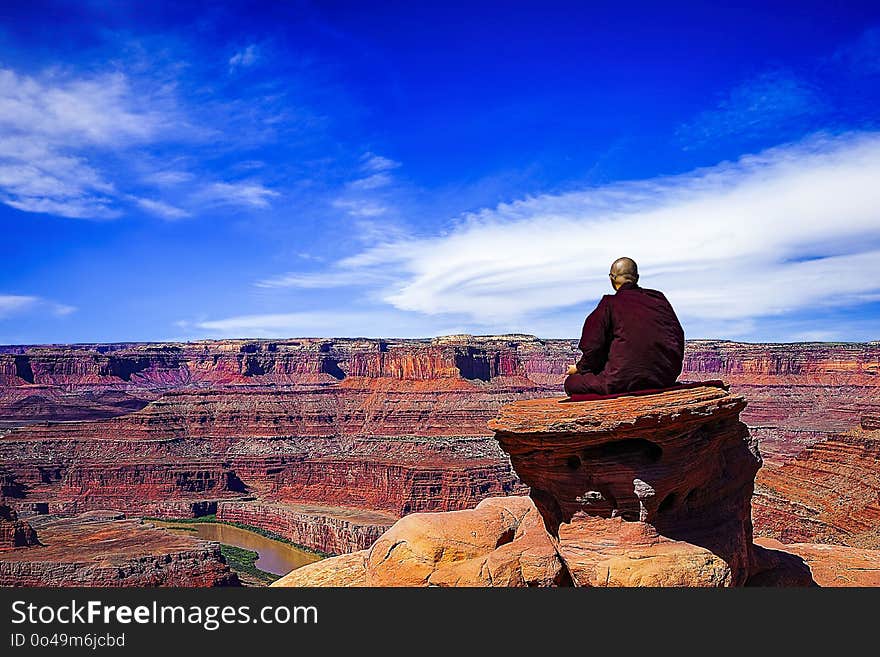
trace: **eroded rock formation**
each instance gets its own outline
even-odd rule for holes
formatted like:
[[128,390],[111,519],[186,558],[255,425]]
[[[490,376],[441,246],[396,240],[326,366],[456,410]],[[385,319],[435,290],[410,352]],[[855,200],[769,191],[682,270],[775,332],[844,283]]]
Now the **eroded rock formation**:
[[293,504],[253,501],[225,501],[218,503],[216,517],[220,521],[243,524],[272,532],[300,545],[329,554],[340,554],[367,548],[397,521],[397,517],[387,513],[322,505]]
[[272,585],[277,587],[309,586],[551,586],[568,584],[567,574],[531,500],[525,497],[503,497],[485,499],[475,509],[441,513],[414,513],[400,520],[368,549],[318,562],[293,571]]
[[8,506],[4,504],[2,499],[0,499],[0,551],[6,551],[16,548],[40,545],[36,533],[29,523],[19,519],[17,513]]
[[[746,401],[723,389],[707,386],[652,395],[587,402],[564,402],[557,398],[517,402],[504,407],[490,425],[521,479],[531,487],[531,494],[575,583],[595,585],[603,577],[625,585],[634,581],[684,585],[705,578],[705,584],[743,585],[748,579],[753,558],[750,504],[755,475],[761,463],[756,444],[739,418]],[[674,564],[689,566],[676,575]]]
[[138,587],[170,586],[187,587],[236,586],[240,583],[235,573],[231,571],[220,553],[218,544],[176,534],[133,519],[126,519],[119,514],[98,511],[65,518],[42,517],[33,519],[39,533],[41,545],[16,548],[0,553],[0,586],[68,586]]

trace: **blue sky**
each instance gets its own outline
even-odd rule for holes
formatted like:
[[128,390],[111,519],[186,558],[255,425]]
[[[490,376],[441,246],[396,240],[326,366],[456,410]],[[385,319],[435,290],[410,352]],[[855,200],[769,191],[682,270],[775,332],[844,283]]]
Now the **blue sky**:
[[4,237],[0,276],[0,343],[184,340],[217,337],[364,336],[411,337],[455,333],[527,332],[547,337],[572,337],[607,286],[607,267],[616,256],[628,255],[640,262],[643,285],[664,290],[680,314],[688,337],[764,341],[880,339],[880,35],[878,3],[736,3],[507,3],[328,3],[227,3],[207,8],[196,3],[5,3],[0,24],[0,228]]

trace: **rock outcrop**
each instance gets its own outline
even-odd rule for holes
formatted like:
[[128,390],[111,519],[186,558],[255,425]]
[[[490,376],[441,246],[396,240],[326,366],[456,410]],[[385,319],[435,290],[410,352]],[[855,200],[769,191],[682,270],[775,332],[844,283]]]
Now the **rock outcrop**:
[[531,500],[523,496],[484,499],[475,509],[441,513],[414,513],[400,520],[368,549],[310,564],[292,572],[272,585],[279,587],[302,586],[387,586],[401,587],[424,586],[551,586],[568,584],[567,574]]
[[720,388],[706,386],[651,395],[586,402],[572,402],[550,399],[524,401],[505,406],[490,425],[521,479],[532,488],[530,493],[575,584],[592,585],[599,583],[667,585],[743,585],[748,580],[753,559],[750,503],[755,475],[761,464],[756,443],[739,417],[746,401]]
[[32,521],[38,528],[41,545],[17,548],[0,553],[0,586],[39,586],[66,587],[77,586],[126,587],[192,587],[237,586],[239,582],[236,574],[230,570],[219,550],[219,544],[176,534],[133,519],[126,519],[120,514],[97,511],[65,518],[39,517]]
[[774,586],[799,585],[800,571],[805,567],[809,568],[812,577],[816,585],[823,587],[880,587],[880,551],[861,549],[829,544],[808,544],[802,543],[784,544],[774,539],[758,538],[755,543],[763,554],[758,559],[768,567],[766,582],[759,566],[752,578],[752,584]]
[[0,552],[22,547],[28,547],[40,544],[35,531],[30,524],[25,521],[19,519],[17,513],[8,506],[4,504],[2,499],[0,499]]

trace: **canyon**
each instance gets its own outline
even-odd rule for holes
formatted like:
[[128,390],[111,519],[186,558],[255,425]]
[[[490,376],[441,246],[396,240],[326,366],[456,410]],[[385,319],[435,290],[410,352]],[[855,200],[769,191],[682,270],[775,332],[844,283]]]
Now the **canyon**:
[[[322,339],[201,341],[186,343],[18,346],[0,347],[0,495],[23,518],[47,516],[61,523],[85,513],[108,509],[136,517],[180,518],[216,514],[218,520],[247,524],[324,553],[341,554],[367,549],[403,515],[472,509],[485,499],[521,496],[529,492],[486,424],[506,405],[516,401],[560,396],[564,371],[578,356],[574,340],[545,340],[526,335],[462,336],[418,340]],[[767,540],[803,544],[826,543],[858,549],[880,549],[877,472],[880,455],[880,343],[745,344],[721,341],[692,341],[687,344],[682,380],[723,379],[745,403],[740,417],[758,443],[762,460],[751,505],[755,534]]]
[[[69,517],[36,516],[27,522],[15,519],[11,522],[27,528],[28,540],[19,542],[12,548],[0,549],[0,586],[53,586],[152,587],[159,586],[192,587],[237,586],[240,581],[224,560],[217,543],[177,535],[136,519],[129,519],[118,513],[93,511]],[[14,516],[9,507],[0,504],[0,518]],[[11,521],[0,519],[0,535],[5,535],[4,527]]]

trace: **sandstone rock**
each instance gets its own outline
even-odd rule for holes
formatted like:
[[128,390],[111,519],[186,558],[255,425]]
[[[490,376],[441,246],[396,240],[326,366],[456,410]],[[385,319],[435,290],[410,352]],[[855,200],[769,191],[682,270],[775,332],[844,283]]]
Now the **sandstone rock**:
[[40,545],[36,533],[29,523],[18,519],[17,513],[8,506],[4,504],[2,499],[0,499],[0,551],[10,550],[16,548]]
[[219,544],[176,534],[136,520],[119,518],[119,513],[93,512],[69,518],[42,517],[33,520],[39,530],[41,546],[14,549],[0,553],[0,586],[45,586],[62,587],[75,586],[140,587],[169,586],[188,587],[235,586],[239,584],[236,574],[231,571],[220,553]]
[[[757,574],[753,583],[780,586],[793,586],[816,585],[824,587],[873,587],[880,586],[880,550],[866,550],[830,544],[784,544],[774,539],[760,538],[755,541],[764,551],[776,555],[770,559],[770,572]],[[800,575],[791,578],[792,562],[800,562]],[[809,579],[805,582],[803,576],[803,568],[809,569]],[[779,568],[780,556],[788,563],[785,567]],[[773,572],[772,566],[776,566],[777,572]]]
[[[531,494],[576,584],[594,584],[603,577],[610,581],[612,564],[618,581],[662,581],[666,571],[670,583],[743,585],[748,578],[752,559],[752,532],[750,502],[755,475],[761,463],[756,445],[738,416],[746,401],[720,388],[699,387],[643,396],[588,402],[562,402],[559,398],[516,402],[502,408],[499,417],[489,423],[521,479],[531,487]],[[634,573],[616,557],[627,552],[641,560]],[[684,564],[685,573],[669,572],[670,559]],[[597,550],[597,543],[609,545],[608,555]],[[597,519],[616,519],[614,523],[597,523]],[[622,567],[628,574],[617,574]]]
[[484,499],[475,509],[442,513],[415,513],[402,519],[380,537],[369,550],[324,560],[294,571],[274,586],[553,586],[567,583],[567,577],[535,508],[527,497],[508,497]]
[[576,586],[605,587],[710,587],[729,586],[735,583],[734,576],[740,577],[738,583],[744,583],[746,578],[741,573],[745,566],[737,564],[741,572],[733,572],[727,562],[707,548],[661,536],[653,526],[643,522],[627,522],[622,517],[607,518],[583,516],[573,522],[560,524],[557,548]]
[[[485,501],[475,510],[418,515],[387,533],[373,548],[331,558],[301,567],[272,584],[277,587],[356,587],[372,585],[393,586],[479,586],[568,585],[572,583],[583,586],[725,586],[731,584],[731,571],[726,561],[700,546],[663,537],[647,523],[626,521],[621,518],[587,517],[577,524],[563,525],[559,530],[568,536],[558,544],[575,556],[565,563],[576,563],[575,582],[569,581],[540,522],[532,522],[538,513],[527,498],[496,498]],[[880,586],[880,552],[836,545],[810,544],[785,545],[773,539],[760,538],[753,550],[753,561],[747,585],[786,587],[823,586]],[[508,540],[511,519],[497,516],[498,509],[524,515],[514,539],[492,550],[493,540]],[[483,553],[474,559],[468,555]]]
[[361,587],[366,586],[366,558],[369,550],[361,550],[312,563],[294,570],[271,584],[272,587]]

